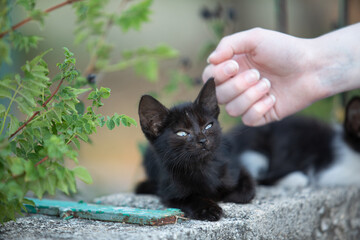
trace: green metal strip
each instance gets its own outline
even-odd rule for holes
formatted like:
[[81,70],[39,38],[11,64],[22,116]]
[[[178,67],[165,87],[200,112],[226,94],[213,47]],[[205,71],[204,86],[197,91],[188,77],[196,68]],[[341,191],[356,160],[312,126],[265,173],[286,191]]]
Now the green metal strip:
[[26,204],[25,206],[29,213],[36,213],[48,215],[59,216],[67,219],[73,217],[105,221],[109,221],[147,225],[158,225],[173,224],[184,219],[184,214],[178,209],[153,210],[124,207],[119,207],[104,205],[89,204],[82,202],[77,202],[43,199],[42,200],[29,198],[29,200],[33,201],[36,207]]

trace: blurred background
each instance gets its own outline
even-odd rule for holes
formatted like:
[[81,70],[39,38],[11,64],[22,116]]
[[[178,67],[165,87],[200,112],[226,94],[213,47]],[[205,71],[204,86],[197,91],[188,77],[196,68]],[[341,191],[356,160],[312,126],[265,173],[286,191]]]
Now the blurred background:
[[[256,27],[282,31],[301,38],[314,38],[340,27],[360,21],[360,0],[304,0],[300,1],[290,0],[225,0],[221,1],[209,0],[184,0],[180,1],[170,0],[153,0],[151,7],[151,13],[148,22],[142,25],[140,31],[131,30],[124,32],[113,26],[109,30],[105,40],[115,45],[110,54],[110,59],[116,59],[125,50],[135,49],[143,46],[151,48],[163,43],[177,50],[177,57],[160,61],[158,77],[150,81],[138,74],[131,68],[118,71],[94,73],[95,80],[99,86],[111,88],[111,97],[105,100],[100,112],[104,115],[111,115],[115,112],[133,117],[138,123],[137,107],[140,96],[146,93],[151,93],[157,96],[165,105],[170,106],[179,101],[194,100],[202,84],[201,77],[208,55],[214,48],[222,36]],[[129,128],[121,126],[110,131],[105,127],[98,129],[97,133],[91,136],[92,144],[82,144],[79,156],[80,164],[88,169],[95,181],[91,186],[79,182],[79,196],[84,199],[91,199],[98,196],[119,192],[131,192],[137,182],[145,178],[141,162],[141,150],[146,142],[139,126]],[[24,34],[36,34],[44,38],[37,49],[29,51],[26,55],[18,53],[12,53],[14,65],[1,67],[1,73],[17,71],[24,62],[40,52],[50,48],[54,49],[45,58],[49,65],[51,78],[58,72],[56,64],[63,59],[63,46],[69,48],[75,55],[77,68],[82,72],[86,71],[90,58],[88,49],[82,44],[74,44],[74,34],[76,18],[73,8],[69,5],[50,13],[42,26],[35,22],[31,22],[18,29]],[[305,110],[302,114],[310,114],[328,121],[341,117],[341,97],[325,99]],[[223,113],[220,119],[225,130],[240,119],[232,119]],[[63,1],[52,1],[42,0],[38,2],[38,9],[45,9]],[[110,14],[114,12],[122,1],[111,0],[106,7]],[[15,24],[24,18],[21,8],[12,15]],[[83,101],[88,104],[85,95]],[[130,4],[135,1],[126,1]]]

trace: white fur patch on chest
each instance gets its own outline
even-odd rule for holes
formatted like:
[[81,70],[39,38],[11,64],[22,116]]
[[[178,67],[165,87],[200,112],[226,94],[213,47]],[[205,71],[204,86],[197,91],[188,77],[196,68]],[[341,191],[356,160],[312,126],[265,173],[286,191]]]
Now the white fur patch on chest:
[[332,165],[328,168],[319,173],[317,183],[321,186],[329,186],[352,185],[356,185],[360,186],[360,154],[352,149],[344,142],[339,134],[334,140],[333,145],[335,152],[335,159]]

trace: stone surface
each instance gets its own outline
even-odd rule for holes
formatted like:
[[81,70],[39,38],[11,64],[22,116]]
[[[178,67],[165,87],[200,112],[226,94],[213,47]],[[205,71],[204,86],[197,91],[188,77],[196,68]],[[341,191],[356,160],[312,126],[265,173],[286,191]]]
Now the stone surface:
[[[128,239],[360,239],[360,188],[353,187],[331,188],[313,188],[287,189],[274,187],[268,188],[262,187],[258,189],[257,196],[251,204],[244,205],[228,203],[220,203],[226,215],[218,222],[211,222],[191,220],[183,221],[170,225],[156,227],[78,219],[63,220],[59,218],[40,215],[30,215],[20,218],[15,222],[9,222],[0,227],[0,239],[7,239]],[[154,209],[160,209],[165,208],[155,196],[139,196],[131,194],[117,194],[96,199],[95,202],[119,206],[138,207]]]

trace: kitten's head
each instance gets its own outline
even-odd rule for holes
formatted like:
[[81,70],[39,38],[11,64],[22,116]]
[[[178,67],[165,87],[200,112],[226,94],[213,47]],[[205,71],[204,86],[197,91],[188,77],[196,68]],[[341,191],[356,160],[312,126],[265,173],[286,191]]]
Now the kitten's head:
[[154,98],[148,95],[142,96],[139,106],[139,111],[140,123],[142,130],[149,141],[153,144],[157,151],[165,153],[171,157],[177,156],[198,157],[204,157],[214,152],[219,145],[221,134],[221,130],[217,120],[219,113],[219,109],[216,97],[214,79],[210,78],[205,84],[194,102],[186,103],[168,109]]
[[360,97],[353,97],[349,102],[346,107],[346,113],[344,125],[345,135],[345,139],[350,146],[355,150],[359,152],[360,152]]

